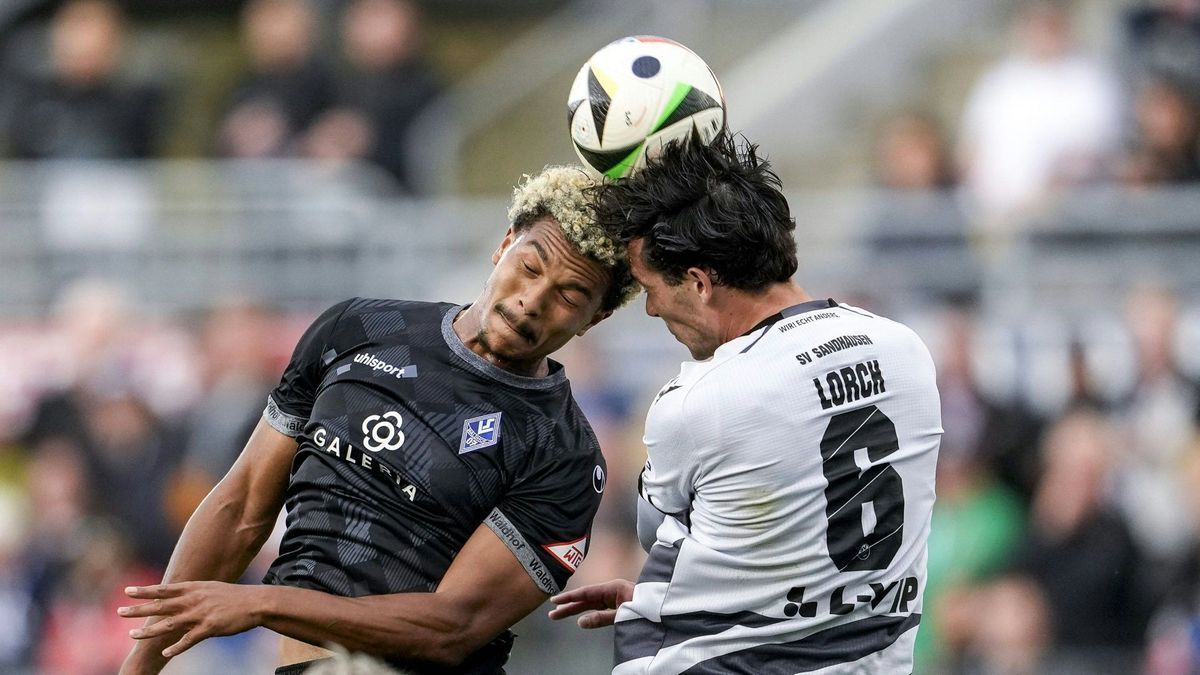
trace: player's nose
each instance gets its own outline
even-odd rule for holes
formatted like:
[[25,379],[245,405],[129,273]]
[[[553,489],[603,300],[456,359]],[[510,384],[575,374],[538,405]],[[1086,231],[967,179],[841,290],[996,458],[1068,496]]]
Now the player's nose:
[[550,289],[547,284],[535,283],[531,283],[524,288],[522,293],[518,297],[518,302],[521,309],[527,316],[536,317],[541,313],[550,294]]
[[657,311],[655,306],[647,296],[645,303],[645,311],[648,316],[657,318],[659,315]]

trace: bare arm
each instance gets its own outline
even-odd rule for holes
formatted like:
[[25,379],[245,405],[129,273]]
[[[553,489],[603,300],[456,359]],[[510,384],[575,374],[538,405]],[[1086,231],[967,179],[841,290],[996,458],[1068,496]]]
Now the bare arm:
[[[158,615],[187,630],[185,638],[167,650],[172,657],[207,637],[236,633],[260,625],[287,636],[315,644],[337,643],[353,651],[448,665],[457,664],[539,606],[547,598],[505,544],[486,526],[479,527],[456,557],[434,593],[406,593],[348,598],[311,590],[279,586],[241,586],[211,583],[180,584],[133,589],[130,596],[155,601],[121,611],[126,616]],[[156,626],[145,629],[141,637],[153,637],[164,631]]]
[[[203,501],[190,518],[180,537],[163,578],[164,583],[199,580],[235,581],[245,570],[270,533],[282,506],[290,468],[297,446],[295,440],[278,432],[261,419],[240,456],[228,473]],[[180,638],[184,631],[174,630],[158,638],[136,642],[121,670],[122,675],[158,673],[169,659],[161,654],[162,650]],[[147,619],[146,627],[156,622],[157,618]]]

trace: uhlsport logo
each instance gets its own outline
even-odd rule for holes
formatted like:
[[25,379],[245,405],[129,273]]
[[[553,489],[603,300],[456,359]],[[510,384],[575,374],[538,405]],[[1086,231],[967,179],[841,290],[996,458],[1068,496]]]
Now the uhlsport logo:
[[405,439],[404,432],[400,429],[402,422],[402,416],[393,410],[381,414],[373,414],[365,417],[362,424],[363,442],[363,447],[369,451],[378,453],[383,450],[393,451],[401,447]]
[[502,415],[501,411],[465,420],[460,444],[459,455],[496,445],[500,438],[501,427],[500,423]]
[[353,362],[365,365],[374,371],[392,375],[398,379],[413,378],[417,377],[417,366],[414,364],[402,367],[398,367],[381,360],[369,353],[364,352],[356,355]]

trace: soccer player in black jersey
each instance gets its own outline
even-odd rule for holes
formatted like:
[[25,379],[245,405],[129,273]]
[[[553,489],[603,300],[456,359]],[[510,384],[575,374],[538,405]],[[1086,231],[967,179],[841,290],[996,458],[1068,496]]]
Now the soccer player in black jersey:
[[[495,268],[471,305],[364,299],[346,300],[326,310],[305,333],[239,460],[188,521],[161,585],[126,589],[140,604],[120,609],[122,616],[147,617],[121,673],[157,673],[171,658],[205,638],[265,626],[285,636],[280,673],[296,673],[329,653],[315,645],[335,644],[381,656],[413,673],[501,673],[514,637],[507,629],[561,589],[586,554],[591,523],[603,491],[605,466],[596,438],[573,400],[564,370],[547,356],[603,319],[632,296],[635,288],[622,247],[595,226],[590,205],[591,182],[580,169],[553,166],[516,189],[509,215],[511,226],[492,258]],[[262,585],[232,585],[261,546],[284,504],[288,523],[279,552]]]

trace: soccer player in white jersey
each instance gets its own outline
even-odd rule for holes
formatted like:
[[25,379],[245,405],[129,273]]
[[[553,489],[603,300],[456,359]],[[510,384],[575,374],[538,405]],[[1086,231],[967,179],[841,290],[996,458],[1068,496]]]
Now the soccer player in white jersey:
[[936,458],[942,429],[933,362],[922,340],[902,324],[832,300],[814,299],[792,280],[797,264],[792,219],[778,179],[752,145],[724,134],[708,146],[693,142],[672,147],[640,173],[605,187],[599,198],[601,223],[629,246],[631,270],[647,291],[646,313],[659,317],[694,356],[651,402],[644,430],[649,457],[640,478],[639,531],[650,554],[637,582],[617,580],[557,594],[551,618],[584,614],[577,622],[586,629],[615,624],[615,675],[693,673],[793,674],[912,673],[914,640],[921,615]]

